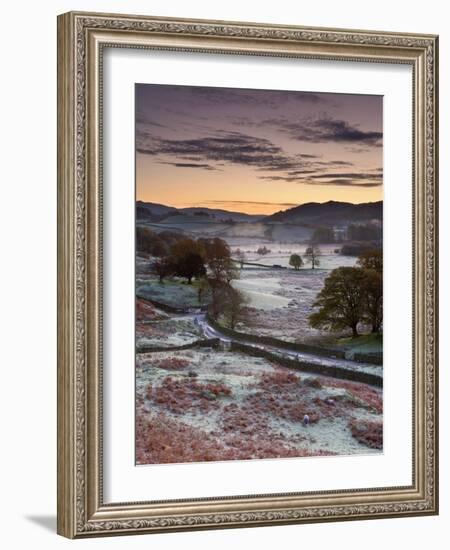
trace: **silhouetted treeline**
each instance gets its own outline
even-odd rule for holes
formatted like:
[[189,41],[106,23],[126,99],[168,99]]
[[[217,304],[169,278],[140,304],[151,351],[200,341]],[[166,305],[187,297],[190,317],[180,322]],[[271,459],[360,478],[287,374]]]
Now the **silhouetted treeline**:
[[155,232],[146,227],[138,226],[136,228],[136,251],[147,253],[153,256],[160,257],[167,255],[170,252],[170,248],[179,241],[185,238],[183,234],[171,231],[165,231],[158,233]]

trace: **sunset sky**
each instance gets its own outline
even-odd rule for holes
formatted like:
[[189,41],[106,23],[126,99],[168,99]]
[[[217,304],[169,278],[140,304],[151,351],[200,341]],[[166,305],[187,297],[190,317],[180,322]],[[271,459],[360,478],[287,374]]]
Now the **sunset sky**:
[[181,86],[136,84],[136,199],[178,207],[208,207],[257,214],[268,214],[307,202],[346,201],[356,203],[382,200],[382,96]]

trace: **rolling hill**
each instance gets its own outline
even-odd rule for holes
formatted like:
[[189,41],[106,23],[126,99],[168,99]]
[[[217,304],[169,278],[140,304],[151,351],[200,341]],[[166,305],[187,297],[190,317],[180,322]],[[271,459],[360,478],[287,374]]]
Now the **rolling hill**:
[[383,201],[368,203],[356,204],[345,202],[330,201],[325,203],[307,203],[274,214],[264,218],[264,223],[278,222],[300,224],[306,224],[315,226],[322,225],[328,226],[359,222],[368,222],[372,220],[377,220],[382,221],[383,213]]
[[180,232],[193,236],[215,236],[229,239],[246,238],[285,242],[307,242],[311,237],[315,228],[325,226],[343,228],[352,223],[363,224],[376,222],[381,225],[383,213],[383,205],[382,201],[370,203],[356,204],[345,202],[330,201],[326,203],[308,203],[266,216],[199,207],[178,209],[160,204],[137,201],[136,206],[137,223],[158,232],[166,230]]

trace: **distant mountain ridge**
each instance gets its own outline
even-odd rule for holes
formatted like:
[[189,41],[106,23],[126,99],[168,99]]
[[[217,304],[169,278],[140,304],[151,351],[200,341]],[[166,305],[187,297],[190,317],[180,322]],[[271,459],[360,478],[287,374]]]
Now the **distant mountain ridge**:
[[366,223],[374,220],[383,221],[383,201],[372,202],[356,204],[347,202],[331,201],[324,203],[309,202],[266,216],[202,207],[176,208],[156,203],[137,201],[136,206],[136,215],[138,220],[152,222],[158,222],[179,219],[197,221],[201,223],[224,223],[229,222],[240,223],[287,224],[295,224],[309,226],[329,226],[361,222]]
[[204,207],[195,207],[179,208],[171,207],[156,203],[137,201],[136,208],[137,218],[150,221],[160,221],[165,218],[177,215],[184,216],[195,216],[199,219],[204,218],[209,218],[213,221],[218,222],[223,221],[244,222],[260,221],[265,215],[255,215],[244,213]]
[[280,223],[302,223],[326,225],[328,226],[348,222],[367,222],[371,220],[377,220],[382,221],[383,217],[383,201],[356,204],[347,202],[329,201],[325,203],[317,203],[313,202],[304,204],[282,211],[273,214],[264,218],[265,223],[277,222]]
[[154,219],[155,221],[159,220],[163,217],[171,212],[176,212],[178,209],[157,203],[148,203],[141,201],[136,201],[136,215],[138,219]]

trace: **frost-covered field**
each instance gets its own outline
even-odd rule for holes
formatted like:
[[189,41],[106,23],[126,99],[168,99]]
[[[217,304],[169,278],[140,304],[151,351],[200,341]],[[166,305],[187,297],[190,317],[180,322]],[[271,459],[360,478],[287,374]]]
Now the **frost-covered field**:
[[[219,460],[365,454],[380,452],[382,448],[382,390],[363,384],[304,374],[298,374],[265,359],[252,357],[236,352],[207,349],[193,349],[180,352],[158,352],[138,354],[136,366],[136,411],[137,427],[136,455],[138,464],[208,461]],[[304,425],[305,414],[309,416],[309,424]]]
[[194,342],[202,337],[199,327],[195,325],[192,318],[184,318],[177,316],[171,316],[156,308],[141,299],[136,299],[136,349],[138,352],[144,348],[153,347],[175,347],[180,346]]
[[305,342],[323,335],[319,330],[314,329],[309,326],[308,318],[313,309],[313,304],[324,283],[324,279],[329,273],[324,270],[280,270],[256,269],[241,270],[241,278],[233,284],[248,294],[251,311],[250,320],[247,325],[238,327],[238,329],[254,334],[273,337],[295,342]]
[[162,284],[154,278],[148,276],[136,279],[136,295],[141,298],[152,300],[165,304],[174,308],[194,308],[199,306],[198,291],[196,285],[190,285],[179,280],[172,281],[168,279]]
[[[305,266],[298,271],[291,269],[271,269],[246,266],[240,270],[240,277],[232,283],[247,296],[250,310],[249,323],[245,326],[236,327],[243,331],[259,335],[276,337],[287,341],[304,342],[322,337],[324,333],[309,326],[308,317],[313,310],[312,305],[323,286],[324,280],[331,270],[340,266],[353,266],[357,258],[335,254],[333,245],[321,245],[320,268],[312,270],[305,260]],[[173,307],[184,308],[192,308],[199,307],[198,292],[196,285],[188,285],[178,280],[167,280],[162,285],[149,272],[150,259],[137,258],[136,293],[140,297],[166,304]],[[304,257],[306,245],[275,243],[265,243],[270,252],[263,256],[256,253],[257,249],[265,245],[262,241],[241,240],[232,246],[232,255],[238,248],[245,253],[246,261],[268,266],[279,265],[288,267],[290,254],[297,253]],[[203,295],[203,302],[207,301],[208,297]]]
[[[308,245],[303,244],[281,243],[262,241],[258,241],[254,242],[241,240],[236,242],[229,239],[233,256],[237,249],[245,253],[246,261],[253,262],[268,266],[276,265],[280,265],[284,267],[289,267],[289,259],[292,254],[299,254],[303,259],[305,264],[303,269],[307,270],[310,266],[307,262],[304,256]],[[331,270],[341,266],[354,266],[356,262],[357,258],[353,256],[345,256],[334,252],[341,247],[338,243],[328,245],[319,245],[321,253],[319,260],[321,269]],[[257,253],[258,249],[265,246],[270,251],[268,254],[262,255]]]
[[[352,256],[343,256],[335,253],[336,245],[321,245],[320,267],[312,270],[305,257],[306,245],[300,244],[268,243],[243,241],[232,246],[233,254],[239,248],[245,255],[247,262],[258,263],[263,266],[278,266],[288,267],[290,255],[295,253],[301,255],[305,262],[304,267],[297,271],[291,269],[271,269],[246,266],[240,271],[240,279],[233,283],[235,287],[243,291],[248,297],[251,310],[250,320],[247,326],[239,326],[239,330],[262,336],[269,336],[293,342],[308,342],[312,339],[316,340],[325,336],[322,332],[309,326],[308,318],[313,310],[313,304],[331,270],[341,266],[355,266],[356,258]],[[257,254],[257,249],[265,245],[270,251],[267,255]]]
[[[151,348],[168,348],[189,345],[206,337],[197,320],[199,303],[198,286],[195,280],[191,286],[178,278],[166,279],[162,285],[149,270],[151,258],[142,256],[136,260],[136,454],[138,464],[167,463],[246,459],[378,453],[382,448],[382,390],[365,384],[296,372],[267,359],[250,356],[239,351],[197,347],[180,351],[147,351]],[[287,341],[310,342],[323,338],[324,334],[309,327],[308,316],[330,270],[341,265],[354,265],[356,258],[340,256],[323,246],[320,269],[313,270],[306,265],[299,271],[248,266],[240,270],[240,277],[232,282],[248,297],[249,320],[235,328],[239,331],[278,338]],[[265,243],[272,252],[262,257],[255,252],[262,242],[236,242],[248,261],[270,266],[276,265],[287,266],[291,252],[304,254],[305,246]],[[203,304],[208,301],[208,296],[202,295]],[[304,425],[305,414],[310,421]]]

